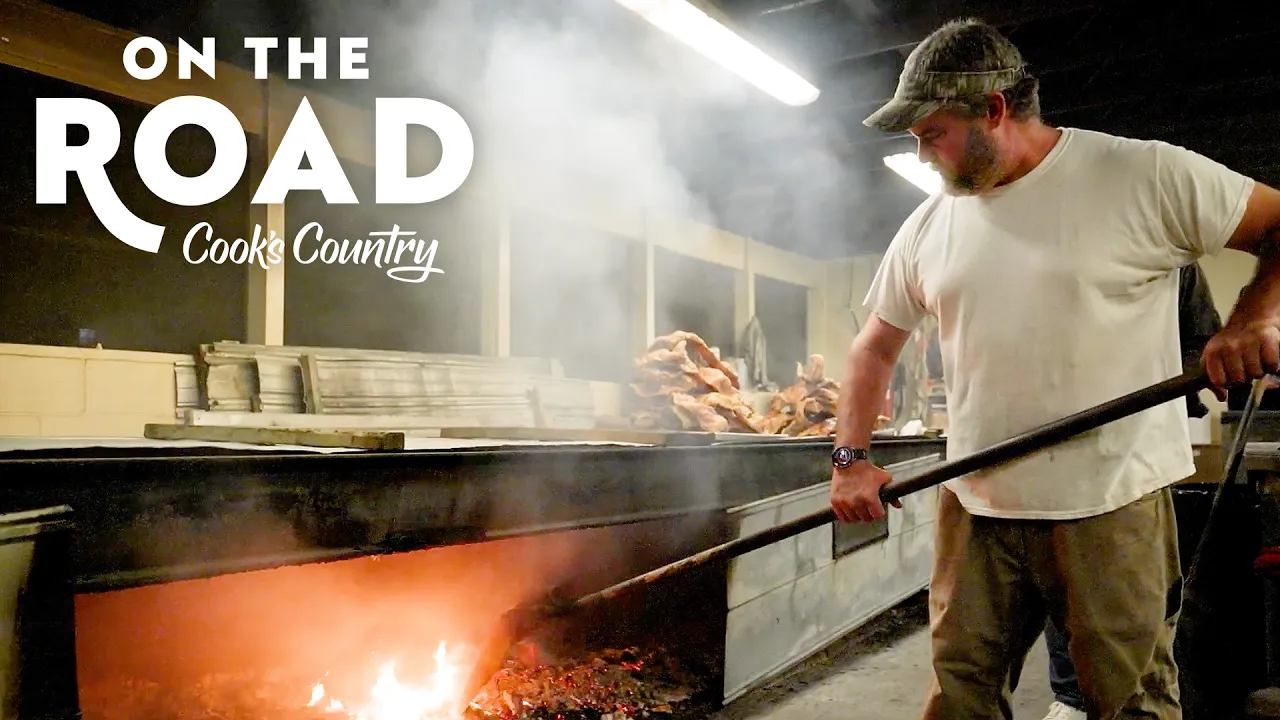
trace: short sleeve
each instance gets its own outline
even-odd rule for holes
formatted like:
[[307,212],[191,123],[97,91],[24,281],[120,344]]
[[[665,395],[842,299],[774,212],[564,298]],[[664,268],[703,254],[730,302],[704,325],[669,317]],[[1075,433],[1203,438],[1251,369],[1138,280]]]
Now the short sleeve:
[[864,306],[891,325],[908,332],[913,331],[928,314],[917,281],[913,247],[918,218],[914,215],[903,225],[889,245],[872,281],[870,289],[864,301]]
[[1203,255],[1216,255],[1223,249],[1243,217],[1254,183],[1252,179],[1200,154],[1175,145],[1158,142],[1156,149],[1158,194],[1161,219],[1167,236],[1177,250],[1190,256],[1184,259],[1191,261]]

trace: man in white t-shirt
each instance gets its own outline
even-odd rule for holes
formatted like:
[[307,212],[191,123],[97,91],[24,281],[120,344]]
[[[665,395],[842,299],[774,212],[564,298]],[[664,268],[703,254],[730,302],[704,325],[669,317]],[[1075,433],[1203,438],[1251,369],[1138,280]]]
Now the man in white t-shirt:
[[[1168,144],[1045,125],[1039,117],[1038,87],[1016,48],[992,27],[973,21],[956,21],[939,28],[909,55],[894,98],[864,122],[885,131],[910,131],[919,141],[919,156],[942,174],[948,190],[925,201],[911,214],[890,244],[867,297],[871,317],[850,348],[841,390],[830,502],[840,521],[865,522],[885,516],[877,492],[891,478],[867,458],[870,437],[894,363],[911,331],[929,314],[938,319],[949,416],[948,457],[954,458],[1179,374],[1178,269],[1229,247],[1259,256],[1259,270],[1220,332],[1211,339],[1201,356],[1217,393],[1280,367],[1280,193],[1193,152]],[[1171,485],[1194,472],[1185,402],[1180,399],[1113,423],[1031,456],[949,482],[940,489],[930,601],[934,679],[924,712],[925,720],[1011,717],[1009,698],[1025,657],[1049,618],[1065,633],[1090,718],[1181,716],[1172,642],[1182,592]]]

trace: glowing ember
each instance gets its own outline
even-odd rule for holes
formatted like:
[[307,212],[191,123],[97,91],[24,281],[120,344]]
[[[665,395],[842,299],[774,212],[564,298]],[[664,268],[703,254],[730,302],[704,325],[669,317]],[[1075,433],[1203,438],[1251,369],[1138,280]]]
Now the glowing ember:
[[486,720],[581,719],[622,720],[675,715],[675,706],[690,699],[699,688],[698,679],[680,668],[674,659],[664,653],[629,648],[600,651],[562,664],[531,666],[511,662],[494,676],[471,703],[471,707]]
[[[435,654],[435,672],[421,684],[406,684],[396,676],[394,661],[385,665],[370,692],[370,699],[363,704],[351,705],[330,697],[324,708],[326,712],[343,715],[354,720],[455,720],[462,717],[461,709],[465,704],[459,696],[462,679],[462,667],[449,659],[446,643],[441,642]],[[323,683],[313,686],[310,702],[306,706],[319,708],[327,696]]]

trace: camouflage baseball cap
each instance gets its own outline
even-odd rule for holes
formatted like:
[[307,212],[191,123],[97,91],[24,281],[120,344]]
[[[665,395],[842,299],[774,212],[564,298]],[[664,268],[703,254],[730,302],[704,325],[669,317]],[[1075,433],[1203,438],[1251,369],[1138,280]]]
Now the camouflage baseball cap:
[[1018,49],[994,27],[976,20],[959,20],[947,23],[932,33],[913,50],[906,60],[893,98],[864,121],[864,125],[887,132],[901,132],[955,100],[970,98],[1011,88],[1026,76],[1026,66]]

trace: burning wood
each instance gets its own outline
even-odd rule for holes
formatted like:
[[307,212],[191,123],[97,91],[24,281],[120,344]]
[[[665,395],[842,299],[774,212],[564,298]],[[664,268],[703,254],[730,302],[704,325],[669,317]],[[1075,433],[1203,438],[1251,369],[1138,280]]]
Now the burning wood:
[[445,660],[443,643],[437,653],[437,671],[423,683],[401,682],[392,665],[383,667],[376,683],[359,703],[346,704],[330,695],[325,682],[315,683],[277,673],[268,677],[252,673],[207,675],[197,681],[165,683],[117,678],[83,688],[81,701],[84,720],[462,720],[623,720],[674,715],[677,706],[703,687],[666,654],[632,648],[588,653],[584,659],[548,663],[512,659],[496,674],[458,718],[456,714],[460,668]]
[[383,663],[372,686],[362,686],[348,698],[334,697],[326,679],[305,681],[295,673],[245,673],[208,675],[194,681],[113,679],[88,686],[82,693],[82,712],[85,720],[456,720],[463,701],[459,694],[461,668],[448,655],[445,643],[440,643],[435,654],[435,670],[426,677],[403,682],[397,675],[396,662]]
[[123,679],[100,683],[83,688],[81,694],[82,716],[87,720],[332,720],[334,716],[319,708],[304,707],[306,699],[300,689],[307,686],[301,678],[267,677],[253,673],[233,674],[208,675],[195,681],[182,683],[163,683],[151,680]]
[[607,650],[589,655],[585,660],[546,665],[511,662],[485,686],[471,703],[468,713],[470,717],[487,720],[626,720],[672,714],[679,703],[691,698],[700,688],[696,679],[681,670],[671,658],[655,651],[642,652],[635,648],[620,650]]
[[[636,361],[636,380],[631,386],[638,402],[631,421],[637,428],[775,434],[797,437],[817,437],[834,435],[839,382],[825,376],[823,355],[811,354],[807,368],[798,372],[796,383],[771,397],[767,413],[760,414],[741,396],[738,378],[729,366],[721,362],[702,339],[693,333],[680,331],[655,339],[643,356]],[[879,416],[880,427],[889,422],[890,418]]]

